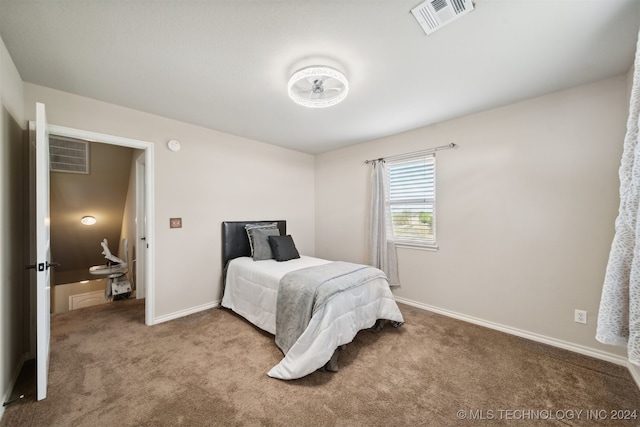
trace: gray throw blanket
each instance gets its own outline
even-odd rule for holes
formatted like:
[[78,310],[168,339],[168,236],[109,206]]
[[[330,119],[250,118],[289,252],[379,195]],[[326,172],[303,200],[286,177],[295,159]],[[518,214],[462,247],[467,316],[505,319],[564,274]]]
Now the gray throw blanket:
[[369,266],[338,261],[293,271],[286,274],[280,279],[277,300],[275,342],[285,355],[303,333],[314,313],[325,305],[332,297],[341,292],[367,283],[375,279],[381,278],[386,280],[385,274],[380,270]]

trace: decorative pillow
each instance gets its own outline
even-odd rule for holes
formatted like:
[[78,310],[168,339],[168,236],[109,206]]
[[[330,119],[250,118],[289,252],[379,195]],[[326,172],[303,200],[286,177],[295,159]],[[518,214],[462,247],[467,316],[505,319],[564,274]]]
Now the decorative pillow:
[[254,261],[273,259],[273,254],[268,239],[270,237],[279,236],[280,232],[278,228],[252,228],[248,230],[253,249],[252,257]]
[[245,227],[249,241],[251,252],[252,258],[254,254],[254,249],[253,236],[250,230],[259,228],[262,229],[266,228],[273,229],[278,229],[276,222],[259,222],[255,223],[246,224]]
[[300,258],[299,253],[290,234],[285,236],[269,236],[268,240],[272,250],[273,258],[277,261],[288,261],[288,260]]
[[256,222],[252,223],[248,223],[244,225],[246,230],[253,228],[271,228],[276,227],[277,229],[277,222]]

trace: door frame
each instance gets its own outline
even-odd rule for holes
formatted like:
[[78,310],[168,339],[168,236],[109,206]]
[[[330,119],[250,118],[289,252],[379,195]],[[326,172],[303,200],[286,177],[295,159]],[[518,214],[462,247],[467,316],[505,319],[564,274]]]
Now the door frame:
[[[146,160],[146,153],[140,153],[135,160],[136,190],[135,201],[136,199],[136,238],[139,246],[148,247],[146,231],[147,227],[146,191],[145,178],[146,170],[145,166]],[[137,245],[136,256],[135,275],[136,285],[136,299],[142,299],[146,297],[146,262],[147,254],[146,250],[140,250]],[[138,268],[138,264],[142,264],[143,268]]]
[[[137,245],[137,247],[145,246],[144,266],[136,265],[136,269],[143,268],[145,280],[144,286],[145,290],[145,325],[153,325],[155,321],[155,268],[154,233],[155,227],[154,190],[154,144],[150,142],[116,136],[49,124],[47,128],[50,134],[66,137],[87,140],[93,142],[122,146],[137,149],[144,151],[144,190],[144,207],[146,211],[144,224],[142,227],[147,229],[140,230],[140,225],[136,224],[136,235],[144,234],[146,245]],[[138,187],[141,183],[136,175],[136,192],[138,192]],[[137,205],[141,200],[136,200]]]

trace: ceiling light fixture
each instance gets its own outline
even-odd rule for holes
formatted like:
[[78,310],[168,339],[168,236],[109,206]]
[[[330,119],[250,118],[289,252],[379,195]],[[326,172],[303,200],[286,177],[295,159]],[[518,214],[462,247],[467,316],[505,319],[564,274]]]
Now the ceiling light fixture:
[[81,218],[81,223],[85,225],[94,225],[97,221],[95,217],[91,216],[85,216]]
[[335,105],[344,100],[348,93],[349,88],[347,79],[341,72],[333,68],[325,66],[309,66],[301,69],[295,72],[288,81],[288,93],[291,99],[295,102],[306,107],[313,108],[323,108]]

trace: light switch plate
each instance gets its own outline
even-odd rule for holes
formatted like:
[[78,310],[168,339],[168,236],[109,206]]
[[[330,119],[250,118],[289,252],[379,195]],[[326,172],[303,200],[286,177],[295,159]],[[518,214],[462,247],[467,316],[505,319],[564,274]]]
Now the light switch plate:
[[182,228],[182,218],[170,218],[170,228]]

